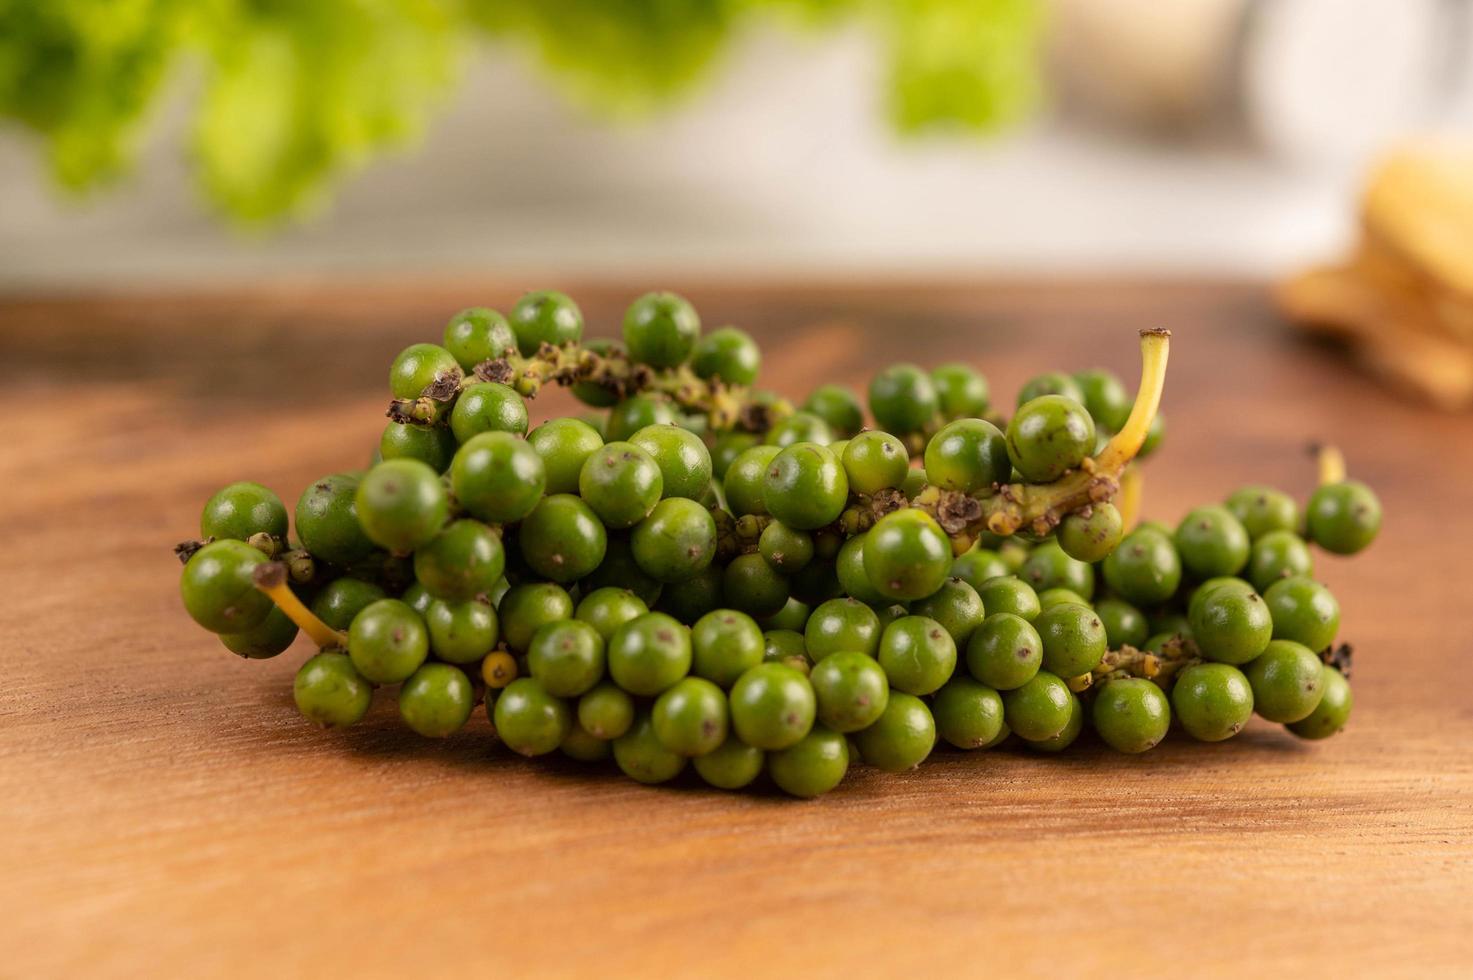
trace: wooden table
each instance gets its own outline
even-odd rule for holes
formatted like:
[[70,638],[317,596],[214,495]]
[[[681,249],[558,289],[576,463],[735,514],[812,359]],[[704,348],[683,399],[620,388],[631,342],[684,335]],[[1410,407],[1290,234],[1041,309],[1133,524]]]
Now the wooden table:
[[[1383,538],[1363,561],[1320,561],[1344,608],[1343,634],[1357,645],[1353,725],[1332,742],[1307,745],[1260,721],[1233,742],[1209,747],[1176,737],[1142,758],[1083,743],[1057,759],[1010,749],[981,755],[945,752],[903,777],[861,769],[821,802],[711,791],[690,780],[655,790],[568,763],[518,760],[492,743],[483,714],[447,742],[424,742],[401,728],[386,697],[358,729],[324,735],[296,717],[289,687],[306,642],[272,662],[240,662],[185,618],[170,544],[192,535],[206,494],[231,479],[260,479],[290,500],[315,476],[363,464],[383,424],[386,364],[403,344],[435,337],[447,314],[468,303],[509,304],[524,283],[444,283],[402,288],[281,286],[228,294],[0,301],[0,376],[8,407],[0,460],[0,595],[0,862],[0,975],[495,975],[896,975],[909,970],[1004,976],[1466,976],[1473,967],[1473,718],[1470,701],[1473,422],[1425,411],[1369,384],[1329,351],[1294,340],[1253,285],[1094,283],[726,286],[679,282],[712,323],[739,322],[763,341],[768,384],[797,397],[821,379],[861,384],[882,363],[965,359],[984,368],[1003,403],[1033,371],[1104,364],[1135,378],[1135,328],[1163,324],[1176,333],[1168,391],[1169,444],[1149,466],[1147,515],[1169,520],[1250,480],[1306,491],[1313,477],[1306,441],[1333,440],[1387,504]],[[610,332],[634,289],[569,283],[598,332]],[[535,404],[540,415],[567,407],[554,395]]]

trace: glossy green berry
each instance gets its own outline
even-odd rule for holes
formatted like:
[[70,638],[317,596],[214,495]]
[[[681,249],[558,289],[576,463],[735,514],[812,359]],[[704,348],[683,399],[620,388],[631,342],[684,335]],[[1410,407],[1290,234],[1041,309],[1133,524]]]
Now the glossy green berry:
[[642,295],[632,303],[626,312],[623,323],[623,339],[632,360],[658,368],[674,368],[691,357],[700,334],[700,320],[693,306],[681,296],[667,292],[653,292]]
[[816,714],[815,695],[807,677],[787,664],[765,662],[748,669],[731,689],[730,700],[731,722],[736,733],[745,743],[769,751],[783,749],[800,741],[811,730]]
[[[420,582],[416,581],[403,591],[399,598],[408,605],[423,618],[427,613],[430,605],[434,602],[435,598]],[[372,602],[385,596],[380,594],[366,600],[354,608],[352,616]],[[350,615],[341,627],[333,627],[346,630],[352,621]],[[492,598],[493,603],[499,602],[499,595]],[[500,584],[505,585],[504,578]]]
[[579,726],[597,738],[611,741],[621,736],[632,726],[635,716],[635,705],[631,696],[611,682],[605,681],[595,686],[580,697],[577,704],[577,721]]
[[1082,396],[1086,408],[1099,428],[1111,432],[1118,432],[1124,425],[1130,414],[1133,398],[1115,374],[1103,369],[1090,369],[1074,373],[1073,378]]
[[577,761],[588,763],[604,760],[612,755],[611,745],[608,741],[600,739],[588,732],[575,722],[571,725],[568,733],[560,744],[559,749],[563,754]]
[[942,413],[947,419],[980,418],[986,415],[990,407],[990,389],[985,377],[968,365],[960,363],[948,363],[931,370],[931,379],[939,399]]
[[379,442],[379,454],[382,460],[401,459],[405,458],[418,460],[437,472],[443,472],[449,465],[458,446],[454,433],[447,426],[424,426],[391,422],[386,425]]
[[816,663],[837,651],[854,651],[873,656],[878,652],[881,635],[879,619],[873,609],[852,597],[831,599],[821,604],[811,613],[804,632],[805,648],[810,658]]
[[1078,696],[1071,693],[1069,719],[1061,731],[1048,739],[1038,740],[1022,740],[1031,750],[1049,753],[1061,752],[1075,741],[1083,730],[1085,710]]
[[502,637],[513,651],[524,652],[528,649],[533,634],[544,624],[572,618],[574,610],[573,602],[567,591],[553,583],[524,583],[513,587],[503,596],[498,606]]
[[1263,596],[1273,621],[1273,638],[1295,641],[1315,651],[1324,650],[1332,644],[1338,632],[1340,620],[1340,608],[1338,602],[1327,587],[1306,577],[1293,577],[1280,580],[1271,586]]
[[1039,671],[1025,683],[1002,693],[1006,721],[1011,731],[1027,741],[1041,741],[1054,737],[1064,730],[1070,720],[1072,695],[1062,678],[1045,671]]
[[888,432],[870,430],[859,434],[850,439],[845,446],[842,461],[850,488],[856,493],[873,494],[882,489],[901,487],[910,469],[909,454],[903,442]]
[[454,664],[478,664],[495,645],[499,637],[499,621],[494,607],[487,601],[476,599],[457,601],[433,599],[423,615],[429,638],[430,650],[441,660]]
[[1043,609],[1036,591],[1026,582],[1012,575],[1005,575],[986,580],[978,590],[986,614],[1009,613],[1030,622],[1036,619]]
[[262,552],[241,541],[225,539],[207,544],[193,554],[184,567],[180,582],[180,592],[187,612],[200,626],[215,633],[236,634],[259,626],[274,607],[272,600],[254,586],[254,570],[268,559]]
[[773,425],[764,438],[766,444],[783,448],[804,442],[826,445],[835,439],[834,432],[823,418],[808,412],[800,411],[791,414],[781,419]]
[[754,433],[738,432],[726,432],[718,436],[711,449],[713,480],[718,483],[723,483],[726,475],[735,459],[742,453],[761,444],[759,439]]
[[791,595],[782,608],[777,612],[763,619],[760,624],[762,629],[776,629],[798,631],[804,629],[814,607]]
[[993,578],[1010,575],[1012,571],[996,552],[988,549],[975,546],[954,559],[951,570],[951,576],[960,579],[970,585],[980,593],[983,584]]
[[1288,723],[1304,720],[1317,706],[1324,692],[1322,682],[1323,676],[1321,659],[1310,648],[1289,640],[1277,639],[1271,641],[1262,653],[1243,669],[1252,690],[1254,711],[1269,721]]
[[676,411],[667,399],[651,395],[636,395],[620,401],[611,409],[604,428],[604,437],[607,442],[627,441],[633,434],[648,426],[673,424],[678,421]]
[[393,684],[404,681],[424,662],[428,654],[428,633],[422,618],[402,601],[383,598],[363,609],[354,619],[349,630],[348,652],[358,673],[373,684]]
[[471,519],[462,519],[451,523],[415,553],[414,560],[415,576],[434,597],[452,600],[466,600],[489,593],[502,577],[506,566],[505,551],[499,534],[487,525]]
[[591,625],[606,642],[619,626],[649,611],[647,604],[630,590],[616,587],[604,587],[589,591],[579,600],[574,613],[575,618]]
[[1379,531],[1382,519],[1382,509],[1378,498],[1370,488],[1356,481],[1346,481],[1320,486],[1312,495],[1306,508],[1308,537],[1325,550],[1338,554],[1353,554],[1367,547],[1374,539]]
[[1282,579],[1298,576],[1312,576],[1314,568],[1312,556],[1307,545],[1295,532],[1287,530],[1273,530],[1264,534],[1253,542],[1247,567],[1244,574],[1257,591],[1263,592]]
[[1058,371],[1050,371],[1035,376],[1027,381],[1019,391],[1016,404],[1020,408],[1029,402],[1045,396],[1064,397],[1082,405],[1085,397],[1080,386],[1071,375]]
[[1204,584],[1193,597],[1189,610],[1189,621],[1193,638],[1205,659],[1236,665],[1246,664],[1262,653],[1272,636],[1273,623],[1268,605],[1246,582],[1234,579],[1225,579]]
[[1046,608],[1033,623],[1043,645],[1043,669],[1059,676],[1069,678],[1089,673],[1099,666],[1108,647],[1108,637],[1102,621],[1093,608],[1070,603]]
[[1323,691],[1319,704],[1310,715],[1300,721],[1289,724],[1288,729],[1299,737],[1312,740],[1327,738],[1341,731],[1347,722],[1353,706],[1353,697],[1349,683],[1341,673],[1328,665],[1323,665],[1321,684]]
[[471,384],[464,388],[456,400],[450,416],[450,427],[456,439],[463,443],[483,432],[507,432],[519,435],[527,434],[528,414],[522,398],[508,386],[493,382]]
[[1180,584],[1182,575],[1181,562],[1170,537],[1153,528],[1141,527],[1131,532],[1102,563],[1103,576],[1111,591],[1129,602],[1144,607],[1159,605],[1172,598]]
[[713,751],[692,760],[693,766],[704,781],[715,788],[731,790],[739,789],[751,784],[762,772],[766,757],[763,751],[746,744],[734,735],[730,735],[724,742]]
[[1198,579],[1237,575],[1247,563],[1250,552],[1250,540],[1248,532],[1226,507],[1211,505],[1194,509],[1183,518],[1174,535],[1174,542],[1184,568]]
[[794,631],[776,629],[764,631],[764,662],[801,660],[805,665],[801,670],[806,674],[810,663],[806,648],[806,643],[802,634]]
[[775,784],[786,793],[804,799],[815,798],[835,788],[845,776],[849,761],[848,742],[842,734],[820,727],[815,727],[797,743],[771,754],[768,759],[768,770]]
[[1081,596],[1069,589],[1056,587],[1037,593],[1041,612],[1045,612],[1055,606],[1069,604],[1087,606],[1091,604]]
[[723,482],[723,492],[730,512],[737,517],[749,514],[763,515],[768,513],[764,497],[764,489],[769,466],[781,451],[778,447],[763,445],[753,447],[739,454],[727,469]]
[[818,721],[836,732],[846,733],[860,730],[875,722],[883,712],[888,703],[890,688],[885,671],[871,656],[855,651],[842,651],[828,655],[814,665],[810,673],[810,680],[816,699]]
[[749,386],[754,383],[759,372],[761,360],[760,349],[748,333],[732,326],[723,326],[701,336],[695,345],[691,359],[691,368],[698,377],[705,379],[715,378],[734,386]]
[[916,615],[928,617],[938,622],[951,636],[958,650],[964,650],[972,634],[983,621],[986,611],[980,596],[973,587],[959,578],[952,576],[947,579],[935,593],[912,604],[910,611]]
[[1171,717],[1170,704],[1164,692],[1152,681],[1141,678],[1109,680],[1095,696],[1091,717],[1095,730],[1108,745],[1120,752],[1132,754],[1146,751],[1158,744],[1167,733]]
[[1023,404],[1009,423],[1006,434],[1007,449],[1013,465],[1028,483],[1045,483],[1058,479],[1066,472],[1079,466],[1094,449],[1096,436],[1093,420],[1080,401],[1061,395],[1045,395]]
[[1042,665],[1043,647],[1039,633],[1026,619],[1012,613],[1002,612],[989,615],[973,634],[966,649],[967,669],[976,680],[996,690],[1009,690],[1020,688],[1034,678]]
[[411,730],[425,737],[443,738],[459,730],[469,718],[475,703],[471,682],[460,668],[448,664],[428,663],[418,668],[401,686],[398,696],[398,706],[401,717]]
[[852,736],[865,763],[887,772],[902,772],[916,767],[928,757],[935,744],[937,723],[925,703],[915,696],[893,690],[883,713],[874,723]]
[[726,740],[729,727],[728,703],[725,693],[711,681],[698,677],[686,677],[660,694],[652,708],[652,720],[656,736],[666,748],[684,756],[700,756],[715,750]]
[[847,502],[849,489],[845,470],[829,448],[810,442],[791,445],[777,454],[766,467],[763,483],[763,499],[767,512],[787,526],[800,530],[815,529],[831,523],[838,518]]
[[605,663],[605,643],[603,637],[588,623],[575,619],[567,619],[542,625],[533,633],[527,649],[527,661],[529,672],[550,695],[567,698],[578,697],[589,690],[603,678]]
[[1117,650],[1124,646],[1142,648],[1151,635],[1148,619],[1139,609],[1123,600],[1111,597],[1095,601],[1094,606],[1096,614],[1104,625],[1108,647]]
[[269,534],[284,541],[288,531],[288,515],[280,498],[272,491],[258,483],[238,482],[227,485],[212,495],[204,506],[200,521],[200,533],[203,538],[246,540],[258,533]]
[[940,398],[930,376],[917,366],[910,364],[898,364],[884,370],[873,376],[868,389],[870,411],[880,429],[897,434],[905,434],[922,430],[935,419],[940,410]]
[[1195,739],[1210,742],[1221,741],[1238,733],[1246,724],[1254,709],[1254,692],[1248,680],[1236,666],[1219,663],[1200,663],[1181,670],[1171,690],[1171,701],[1173,712],[1185,731]]
[[628,589],[649,607],[653,608],[663,592],[663,584],[644,573],[635,561],[628,533],[609,533],[604,560],[600,566],[580,583],[580,589],[585,593],[608,587]]
[[835,565],[836,575],[844,594],[868,605],[877,606],[888,603],[889,599],[871,585],[864,564],[864,543],[868,532],[852,536],[841,546]]
[[936,728],[940,737],[957,748],[969,750],[983,748],[993,743],[1004,728],[1004,705],[998,692],[968,676],[957,675],[936,693],[932,706]]
[[648,452],[628,442],[612,442],[592,452],[583,463],[578,481],[579,491],[585,501],[608,527],[618,529],[631,527],[646,518],[661,498],[664,485],[662,471]]
[[1122,515],[1113,504],[1105,502],[1095,504],[1065,517],[1057,529],[1056,540],[1066,555],[1081,562],[1096,562],[1105,558],[1119,545],[1124,535],[1124,525]]
[[928,695],[939,689],[951,677],[957,662],[957,648],[951,636],[937,621],[924,616],[912,615],[897,619],[885,628],[878,648],[877,659],[894,689],[915,695]]
[[581,498],[570,494],[557,494],[544,497],[520,525],[518,537],[522,557],[539,577],[562,583],[574,582],[593,572],[603,561],[607,545],[607,532],[595,513]]
[[666,748],[657,736],[651,714],[645,712],[638,715],[630,729],[613,742],[614,759],[621,771],[635,781],[645,784],[658,784],[673,779],[683,771],[687,762],[687,757]]
[[305,662],[296,675],[293,686],[294,701],[301,714],[314,723],[326,727],[347,727],[361,720],[371,706],[372,686],[357,671],[348,655],[340,652],[324,652],[315,655]]
[[1087,600],[1094,595],[1095,579],[1093,567],[1088,563],[1071,557],[1055,539],[1041,544],[1034,549],[1020,570],[1019,576],[1039,592],[1049,589],[1060,588],[1068,589]]
[[904,508],[885,515],[867,532],[863,552],[865,570],[872,586],[886,597],[903,601],[924,598],[937,590],[948,576],[953,557],[950,541],[932,516],[918,509]]
[[688,674],[693,662],[689,630],[670,616],[653,611],[621,625],[608,641],[606,658],[609,675],[623,690],[638,696],[654,696],[669,688]]
[[248,659],[268,659],[278,655],[290,647],[298,632],[298,626],[279,608],[273,607],[259,624],[242,632],[220,634],[221,643],[234,654]]
[[925,472],[928,482],[947,490],[969,493],[1007,482],[1012,471],[1004,434],[990,422],[974,418],[963,418],[948,423],[928,441],[924,454]]
[[802,405],[805,411],[823,420],[837,436],[848,438],[859,432],[864,426],[863,409],[857,397],[848,387],[836,384],[825,384],[814,390]]
[[405,554],[426,543],[440,532],[448,516],[449,502],[443,482],[432,468],[417,460],[399,459],[381,462],[363,477],[355,491],[355,503],[359,520],[369,538],[392,553]]
[[318,559],[337,565],[348,565],[365,557],[374,550],[374,544],[365,533],[358,519],[355,500],[359,477],[348,474],[338,474],[321,478],[308,487],[299,498],[295,510],[295,529],[303,547]]
[[814,550],[813,536],[806,531],[796,530],[775,520],[761,531],[758,544],[758,552],[776,571],[792,575],[813,560]]
[[528,434],[527,443],[543,461],[545,474],[545,492],[549,494],[579,493],[581,472],[587,459],[603,447],[603,441],[597,430],[585,422],[574,418],[557,418],[542,424]]
[[418,399],[429,387],[437,385],[450,385],[460,381],[463,376],[462,368],[449,350],[434,344],[420,343],[404,348],[391,364],[389,380],[390,391],[395,399]]
[[629,443],[645,451],[659,468],[662,476],[662,496],[667,497],[680,497],[700,500],[712,480],[712,462],[710,454],[702,440],[693,433],[674,425],[655,425],[643,428],[629,437]]
[[483,307],[473,307],[458,312],[447,322],[443,335],[444,348],[449,351],[463,370],[468,373],[484,361],[500,359],[510,350],[516,348],[516,337],[505,317],[495,310]]
[[715,554],[717,535],[715,522],[710,511],[695,501],[684,498],[668,498],[659,502],[645,519],[635,526],[629,538],[635,561],[644,573],[661,582],[674,582],[696,574],[710,565]]
[[533,356],[544,342],[555,346],[578,341],[581,337],[584,323],[581,311],[571,298],[559,292],[551,291],[533,291],[522,296],[512,309],[509,319],[521,356],[528,357]]
[[1228,497],[1225,506],[1243,526],[1251,538],[1255,541],[1267,534],[1278,531],[1293,532],[1297,530],[1299,518],[1298,507],[1293,498],[1277,489],[1261,485],[1251,485],[1241,488]]
[[549,694],[535,678],[523,677],[509,683],[496,699],[492,711],[492,721],[499,739],[514,752],[529,757],[547,754],[557,749],[567,736],[573,724],[572,714],[565,701]]
[[733,609],[716,609],[702,616],[691,628],[692,672],[724,689],[731,687],[747,669],[763,662],[765,646],[763,634],[751,616]]
[[692,624],[706,614],[719,608],[725,603],[724,584],[724,569],[714,562],[704,569],[678,581],[663,584],[655,608],[672,616],[684,624]]
[[451,485],[457,501],[474,516],[489,523],[507,524],[521,520],[537,505],[546,488],[546,470],[541,458],[524,440],[505,432],[481,433],[461,446],[451,463],[450,472]]

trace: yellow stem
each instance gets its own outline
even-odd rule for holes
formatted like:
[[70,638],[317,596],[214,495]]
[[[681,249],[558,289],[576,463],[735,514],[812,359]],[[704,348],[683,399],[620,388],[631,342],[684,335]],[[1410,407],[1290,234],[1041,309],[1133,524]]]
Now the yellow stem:
[[1144,477],[1138,466],[1127,466],[1121,475],[1115,504],[1122,518],[1124,528],[1127,532],[1134,528],[1138,521],[1143,489]]
[[1319,448],[1317,454],[1317,458],[1320,486],[1343,482],[1346,478],[1346,462],[1343,454],[1337,447],[1326,445]]
[[1148,435],[1150,427],[1158,411],[1163,390],[1169,353],[1170,331],[1160,328],[1141,332],[1142,376],[1135,401],[1127,421],[1096,458],[1097,468],[1108,473],[1119,473],[1129,461],[1138,454]]
[[344,648],[347,644],[347,635],[331,628],[318,617],[292,592],[287,583],[288,576],[286,566],[278,562],[270,562],[257,566],[253,576],[256,587],[270,597],[282,611],[322,649],[333,647]]

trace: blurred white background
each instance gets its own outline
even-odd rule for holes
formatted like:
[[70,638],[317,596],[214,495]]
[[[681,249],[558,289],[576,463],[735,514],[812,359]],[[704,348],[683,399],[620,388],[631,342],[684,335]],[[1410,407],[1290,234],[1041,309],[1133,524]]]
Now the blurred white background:
[[[857,29],[814,36],[756,30],[740,42],[704,92],[648,123],[616,126],[580,115],[516,58],[481,54],[421,148],[381,160],[342,183],[335,205],[314,219],[264,235],[241,233],[211,214],[198,193],[183,150],[186,93],[174,94],[141,161],[122,185],[78,201],[48,183],[34,140],[14,129],[0,133],[0,288],[54,288],[105,283],[130,286],[323,274],[496,274],[557,268],[607,274],[655,268],[714,275],[764,273],[1142,272],[1266,275],[1341,248],[1355,221],[1351,201],[1378,139],[1429,123],[1417,104],[1430,82],[1429,51],[1443,58],[1447,22],[1425,16],[1439,0],[1325,0],[1284,5],[1299,20],[1239,58],[1234,84],[1251,99],[1258,83],[1257,122],[1295,152],[1265,153],[1234,124],[1143,137],[1140,127],[1082,121],[1082,112],[1048,111],[1029,126],[986,141],[963,135],[902,140],[886,124],[871,37]],[[1464,80],[1442,94],[1451,106],[1437,125],[1473,129],[1473,94]],[[1352,131],[1370,117],[1367,138],[1317,154],[1314,144]],[[1473,29],[1450,49],[1465,63]],[[1074,84],[1098,95],[1105,82],[1087,76]],[[1236,0],[1196,0],[1197,6],[1237,6]],[[1142,8],[1143,0],[1109,0],[1108,6]],[[1180,54],[1175,35],[1154,42]]]

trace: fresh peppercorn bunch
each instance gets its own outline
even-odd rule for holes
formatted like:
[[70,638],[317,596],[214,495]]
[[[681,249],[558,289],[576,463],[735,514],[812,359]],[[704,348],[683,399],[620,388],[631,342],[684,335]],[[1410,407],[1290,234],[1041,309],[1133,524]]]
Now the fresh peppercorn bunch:
[[[349,726],[364,717],[378,687],[397,687],[398,712],[413,731],[434,738],[457,732],[482,703],[499,739],[519,754],[608,759],[639,782],[665,782],[690,764],[710,785],[738,789],[765,773],[787,793],[812,797],[835,787],[855,760],[893,772],[919,765],[940,738],[960,748],[990,748],[1012,735],[1040,750],[1063,749],[1090,723],[1107,743],[1129,752],[1156,744],[1174,712],[1189,735],[1210,740],[1235,734],[1252,710],[1309,738],[1333,734],[1349,712],[1348,655],[1335,645],[1339,606],[1312,574],[1308,540],[1339,554],[1363,549],[1380,525],[1371,491],[1332,472],[1304,510],[1280,492],[1254,487],[1188,515],[1177,529],[1133,524],[1140,483],[1132,462],[1158,442],[1168,334],[1142,334],[1142,381],[1135,398],[1109,373],[1043,374],[1026,384],[1010,421],[993,414],[986,379],[967,365],[887,368],[869,386],[870,430],[854,392],[824,384],[799,408],[755,388],[761,355],[749,336],[729,326],[703,334],[691,304],[669,292],[641,296],[625,315],[622,341],[583,341],[583,315],[566,295],[541,291],[522,298],[507,317],[486,308],[465,309],[447,323],[442,343],[407,347],[390,366],[390,419],[367,471],[324,475],[299,497],[292,517],[276,494],[254,483],[231,484],[205,504],[200,539],[179,546],[187,612],[242,657],[279,655],[303,629],[321,650],[298,671],[293,693],[304,716],[324,726]],[[530,431],[525,401],[547,383],[564,384],[600,415],[554,419]]]

